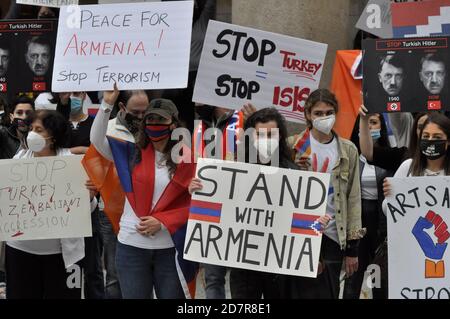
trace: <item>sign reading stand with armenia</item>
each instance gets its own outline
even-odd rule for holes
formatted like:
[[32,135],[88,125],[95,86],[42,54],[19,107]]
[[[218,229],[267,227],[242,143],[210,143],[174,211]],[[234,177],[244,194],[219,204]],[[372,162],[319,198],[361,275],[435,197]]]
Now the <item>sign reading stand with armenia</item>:
[[319,87],[321,75],[328,45],[320,43],[211,20],[210,19],[205,39],[193,95],[193,101],[204,104],[235,109],[240,109],[244,103],[250,102],[258,108],[273,106],[289,121],[304,123],[304,104],[310,93]]
[[199,158],[196,175],[202,181],[203,189],[193,194],[191,203],[184,250],[184,259],[230,267],[297,276],[316,277],[322,237],[322,227],[318,221],[319,217],[325,214],[329,181],[329,174],[284,169],[268,166]]

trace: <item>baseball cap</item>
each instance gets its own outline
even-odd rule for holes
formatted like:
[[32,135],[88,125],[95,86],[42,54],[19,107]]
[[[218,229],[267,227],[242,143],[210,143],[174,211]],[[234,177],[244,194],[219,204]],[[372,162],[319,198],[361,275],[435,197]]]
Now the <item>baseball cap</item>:
[[164,118],[168,119],[172,119],[172,117],[173,117],[178,120],[178,111],[176,105],[170,100],[168,99],[159,98],[151,100],[149,109],[147,111],[145,115],[145,117],[146,117],[151,114],[156,114]]

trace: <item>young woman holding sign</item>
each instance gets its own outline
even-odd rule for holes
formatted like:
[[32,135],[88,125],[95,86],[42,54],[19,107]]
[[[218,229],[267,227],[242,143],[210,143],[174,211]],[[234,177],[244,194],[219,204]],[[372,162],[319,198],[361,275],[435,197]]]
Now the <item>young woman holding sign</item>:
[[330,185],[328,196],[327,212],[332,218],[322,237],[321,257],[323,262],[324,270],[316,279],[304,278],[292,279],[290,290],[290,298],[330,298],[337,299],[339,295],[340,271],[344,262],[346,275],[351,276],[358,268],[358,245],[365,232],[361,225],[361,202],[359,168],[359,158],[357,149],[353,143],[340,137],[334,132],[333,128],[338,110],[338,103],[333,93],[325,89],[318,89],[310,94],[305,104],[305,116],[307,124],[307,129],[297,136],[289,137],[289,143],[295,155],[295,161],[303,169],[331,174]]
[[[79,280],[73,288],[68,287],[68,278],[72,273],[65,270],[78,262],[84,257],[84,243],[83,238],[68,238],[64,239],[29,240],[17,241],[8,241],[6,247],[7,299],[54,299],[58,298],[81,299],[81,283],[81,271]],[[18,159],[25,158],[56,156],[71,156],[70,150],[65,147],[70,134],[70,128],[68,123],[57,111],[39,110],[29,116],[26,121],[30,123],[30,130],[26,139],[27,149],[20,150],[14,157]],[[88,181],[85,186],[90,190],[91,200],[91,212],[96,209],[97,204],[95,187]]]
[[[109,118],[113,107],[120,94],[115,84],[114,91],[104,92],[104,98],[91,130],[91,140],[98,152],[114,163],[125,196],[116,251],[116,267],[123,298],[128,299],[153,299],[153,288],[158,299],[180,299],[194,295],[197,266],[184,260],[182,250],[184,246],[184,226],[187,222],[190,199],[188,185],[195,171],[195,165],[181,161],[177,164],[171,156],[172,149],[178,141],[171,140],[171,132],[180,125],[177,108],[172,101],[164,99],[155,99],[150,102],[150,106],[143,118],[135,143],[117,138],[106,136]],[[116,196],[120,196],[119,189]]]
[[[450,119],[444,115],[439,113],[430,113],[420,132],[418,144],[413,157],[404,161],[396,172],[394,178],[400,177],[419,176],[446,176],[450,175]],[[389,182],[385,179],[383,186],[385,197],[391,193],[391,188]],[[386,201],[382,203],[385,205]]]
[[[245,132],[249,139],[242,142],[246,142],[246,156],[245,161],[248,163],[275,166],[291,169],[299,169],[291,159],[289,149],[286,143],[287,132],[285,121],[278,111],[274,108],[266,108],[258,111],[249,116],[244,126]],[[250,270],[233,268],[230,274],[230,283],[231,297],[234,299],[260,299],[263,295],[265,299],[273,299],[281,297],[280,287],[283,283],[286,276],[263,272]],[[201,180],[197,178],[193,178],[189,186],[189,192],[192,193],[203,188]],[[329,216],[323,216],[318,220],[325,228],[330,218]]]

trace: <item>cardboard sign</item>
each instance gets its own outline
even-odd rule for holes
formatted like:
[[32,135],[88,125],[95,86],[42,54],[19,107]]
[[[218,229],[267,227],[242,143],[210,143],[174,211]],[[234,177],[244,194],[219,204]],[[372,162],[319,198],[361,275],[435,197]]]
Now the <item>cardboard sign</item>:
[[194,90],[193,101],[204,104],[236,109],[240,109],[245,103],[250,102],[258,108],[273,106],[289,121],[304,123],[304,104],[309,94],[319,86],[322,71],[327,48],[326,44],[315,42],[230,24],[210,20],[205,39]]
[[89,193],[84,184],[88,178],[81,164],[82,156],[58,156],[23,159],[0,160],[0,167],[0,218],[0,241],[9,241],[85,237],[92,236],[90,204]]
[[325,214],[329,179],[329,174],[283,169],[267,166],[200,158],[197,167],[197,176],[202,180],[203,190],[193,193],[184,249],[184,259],[224,266],[297,276],[316,277],[321,243],[321,226],[317,221],[319,217]]
[[363,82],[364,102],[370,112],[426,112],[436,110],[440,111],[450,109],[448,77],[449,73],[449,37],[431,37],[426,38],[391,39],[387,40],[364,40],[363,45],[364,52],[363,59]]
[[407,178],[393,178],[389,180],[392,186],[392,195],[387,198],[388,240],[388,266],[389,298],[402,299],[450,299],[449,275],[450,271],[450,254],[448,244],[450,235],[447,228],[450,223],[450,177],[409,177]]
[[54,51],[56,38],[57,23],[57,19],[37,20],[6,20],[0,21],[0,92],[4,92],[11,97],[20,92],[34,92],[51,91],[51,79],[52,75]]
[[111,90],[115,81],[120,90],[182,88],[187,86],[193,10],[193,1],[165,2],[95,5],[61,8],[55,57],[55,65],[53,75],[53,92]]

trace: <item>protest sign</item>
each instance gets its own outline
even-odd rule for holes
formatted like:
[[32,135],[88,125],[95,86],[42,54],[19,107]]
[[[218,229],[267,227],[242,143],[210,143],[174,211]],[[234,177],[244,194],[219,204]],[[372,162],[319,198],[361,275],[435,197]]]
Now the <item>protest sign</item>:
[[364,52],[363,59],[363,81],[364,103],[370,112],[424,112],[436,110],[442,111],[450,109],[449,102],[448,68],[449,62],[449,37],[432,37],[426,38],[391,39],[385,40],[364,40],[363,45]]
[[304,104],[309,94],[319,86],[322,71],[327,48],[326,44],[310,41],[211,20],[208,25],[194,90],[193,101],[204,104],[236,109],[240,109],[244,103],[250,102],[258,108],[273,106],[289,121],[304,123]]
[[43,6],[59,8],[59,7],[67,5],[77,5],[79,1],[80,0],[16,0],[17,5],[18,4],[22,4],[39,6]]
[[450,177],[410,177],[406,178],[391,178],[392,195],[387,198],[388,240],[388,266],[389,298],[402,299],[450,299],[450,283],[449,279],[450,265],[450,254],[447,250],[448,240],[450,236],[447,227],[450,223]]
[[61,8],[55,56],[55,65],[53,75],[53,92],[71,91],[111,90],[115,81],[121,90],[138,89],[151,89],[182,88],[187,86],[193,11],[193,1],[172,1],[170,2],[160,2],[96,5],[79,6],[75,7],[71,6]]
[[53,64],[53,60],[57,26],[57,20],[51,19],[46,20],[41,19],[37,20],[8,20],[0,21],[0,92],[6,93],[11,97],[20,92],[38,92],[51,90],[51,80]]
[[184,259],[212,264],[275,273],[309,277],[316,277],[320,250],[322,226],[317,221],[319,217],[325,214],[329,179],[329,174],[300,171],[260,165],[200,158],[197,167],[197,177],[202,180],[203,189],[194,193],[192,197],[184,251]]
[[81,164],[82,156],[69,156],[55,157],[38,157],[26,159],[13,159],[0,161],[0,218],[0,241],[8,241],[80,237],[87,237],[92,235],[89,193],[84,184],[88,178]]

